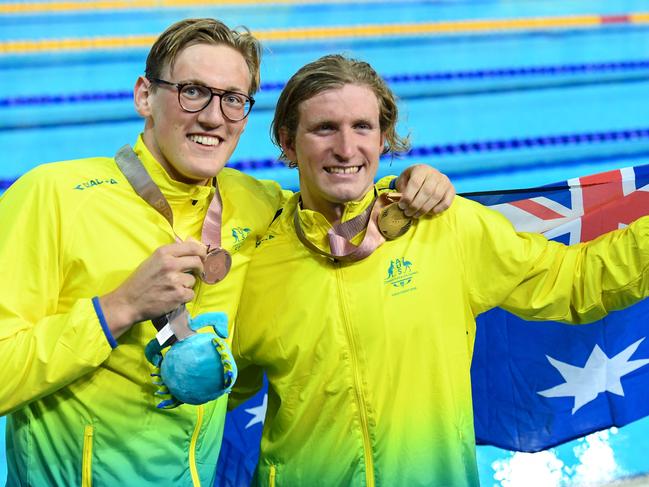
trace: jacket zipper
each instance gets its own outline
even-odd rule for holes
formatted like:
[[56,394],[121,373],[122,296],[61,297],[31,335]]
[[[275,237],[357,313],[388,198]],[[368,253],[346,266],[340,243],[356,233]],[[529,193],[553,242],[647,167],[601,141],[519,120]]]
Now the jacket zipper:
[[82,455],[82,476],[81,487],[92,487],[92,460],[93,438],[93,425],[86,425],[84,431],[84,437]]
[[274,465],[271,465],[270,467],[269,478],[269,487],[275,487],[276,483],[276,469]]
[[361,388],[362,382],[359,368],[356,343],[355,342],[353,329],[348,316],[347,307],[342,281],[342,271],[339,263],[335,263],[338,290],[340,300],[342,304],[343,318],[345,329],[350,347],[350,352],[355,384],[354,390],[358,401],[361,427],[363,437],[365,466],[366,474],[366,483],[367,487],[374,487],[375,483],[373,462],[371,444],[369,433],[369,422],[367,416],[367,409],[364,396]]
[[[196,464],[196,446],[199,434],[202,426],[204,414],[204,406],[200,404],[197,408],[197,416],[196,425],[190,441],[189,456],[189,464],[192,481],[194,487],[201,487],[201,483]],[[192,308],[195,314],[199,306],[202,296],[203,287],[201,279],[197,279],[195,289],[194,287],[195,295]]]
[[198,437],[202,424],[204,412],[204,407],[201,405],[197,407],[197,420],[195,428],[191,438],[189,452],[189,463],[191,476],[194,487],[200,487],[201,485],[200,479],[197,468],[195,454],[196,456],[196,445]]

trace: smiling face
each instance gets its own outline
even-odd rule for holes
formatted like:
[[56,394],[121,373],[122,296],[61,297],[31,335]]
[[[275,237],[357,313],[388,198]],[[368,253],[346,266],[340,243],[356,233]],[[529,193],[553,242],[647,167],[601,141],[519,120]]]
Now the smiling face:
[[[134,97],[137,111],[146,119],[143,137],[145,144],[155,158],[165,169],[172,179],[190,184],[205,184],[223,168],[231,156],[248,121],[231,122],[224,118],[220,109],[218,97],[214,97],[208,107],[198,113],[187,113],[180,108],[177,88],[159,85],[154,88],[149,80],[141,76],[136,83]],[[174,83],[194,83],[224,90],[249,93],[251,78],[248,67],[242,55],[234,49],[225,45],[195,44],[181,50],[176,59],[173,68],[166,66],[161,73],[161,78]]]
[[280,135],[282,148],[287,157],[298,164],[303,207],[321,212],[331,222],[339,221],[346,202],[361,199],[373,185],[385,139],[379,127],[379,107],[377,97],[369,87],[362,85],[346,84],[341,87],[324,91],[300,103],[298,110],[299,120],[294,137],[290,140],[286,131]]

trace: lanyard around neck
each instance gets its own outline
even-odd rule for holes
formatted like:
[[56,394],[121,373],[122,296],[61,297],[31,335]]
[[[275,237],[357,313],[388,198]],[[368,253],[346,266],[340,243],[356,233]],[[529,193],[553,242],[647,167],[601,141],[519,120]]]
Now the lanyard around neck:
[[[209,284],[213,284],[224,279],[231,267],[231,257],[227,250],[221,248],[222,202],[218,186],[215,180],[215,191],[204,219],[201,234],[201,241],[208,246],[208,253],[204,263],[204,272],[201,277],[203,281]],[[115,162],[137,194],[164,217],[170,223],[173,232],[173,212],[167,200],[160,189],[155,183],[130,145],[124,145],[115,156]],[[180,237],[174,232],[177,241],[181,241]]]
[[[299,216],[300,201],[298,203],[293,216],[293,220],[296,234],[301,243],[311,250],[330,259],[345,262],[353,262],[361,260],[368,256],[388,239],[395,238],[405,233],[413,221],[404,215],[397,205],[400,194],[382,194],[378,196],[375,188],[375,198],[362,213],[347,221],[335,224],[326,232],[329,242],[330,252],[326,252],[310,241],[303,230]],[[365,229],[365,235],[359,245],[352,244],[351,240]]]

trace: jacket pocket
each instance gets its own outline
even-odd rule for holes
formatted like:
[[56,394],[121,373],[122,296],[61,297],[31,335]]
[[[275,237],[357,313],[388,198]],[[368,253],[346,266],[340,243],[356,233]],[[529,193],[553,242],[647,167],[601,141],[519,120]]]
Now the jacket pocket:
[[270,465],[269,474],[269,481],[268,483],[269,487],[276,487],[276,468],[274,465]]
[[92,487],[92,460],[93,438],[94,429],[92,425],[85,425],[82,457],[82,476],[81,487]]

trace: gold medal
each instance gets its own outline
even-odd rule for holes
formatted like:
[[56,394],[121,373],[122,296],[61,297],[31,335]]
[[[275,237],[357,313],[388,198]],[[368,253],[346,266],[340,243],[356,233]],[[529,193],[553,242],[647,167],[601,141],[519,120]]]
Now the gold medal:
[[398,203],[394,202],[381,210],[378,216],[377,225],[381,234],[388,240],[391,240],[397,238],[406,233],[412,223],[412,219],[406,216],[403,211],[399,208]]
[[232,260],[231,256],[227,250],[220,248],[216,248],[208,252],[204,262],[204,271],[202,277],[201,275],[203,281],[208,284],[214,284],[223,280],[228,273],[231,267]]

